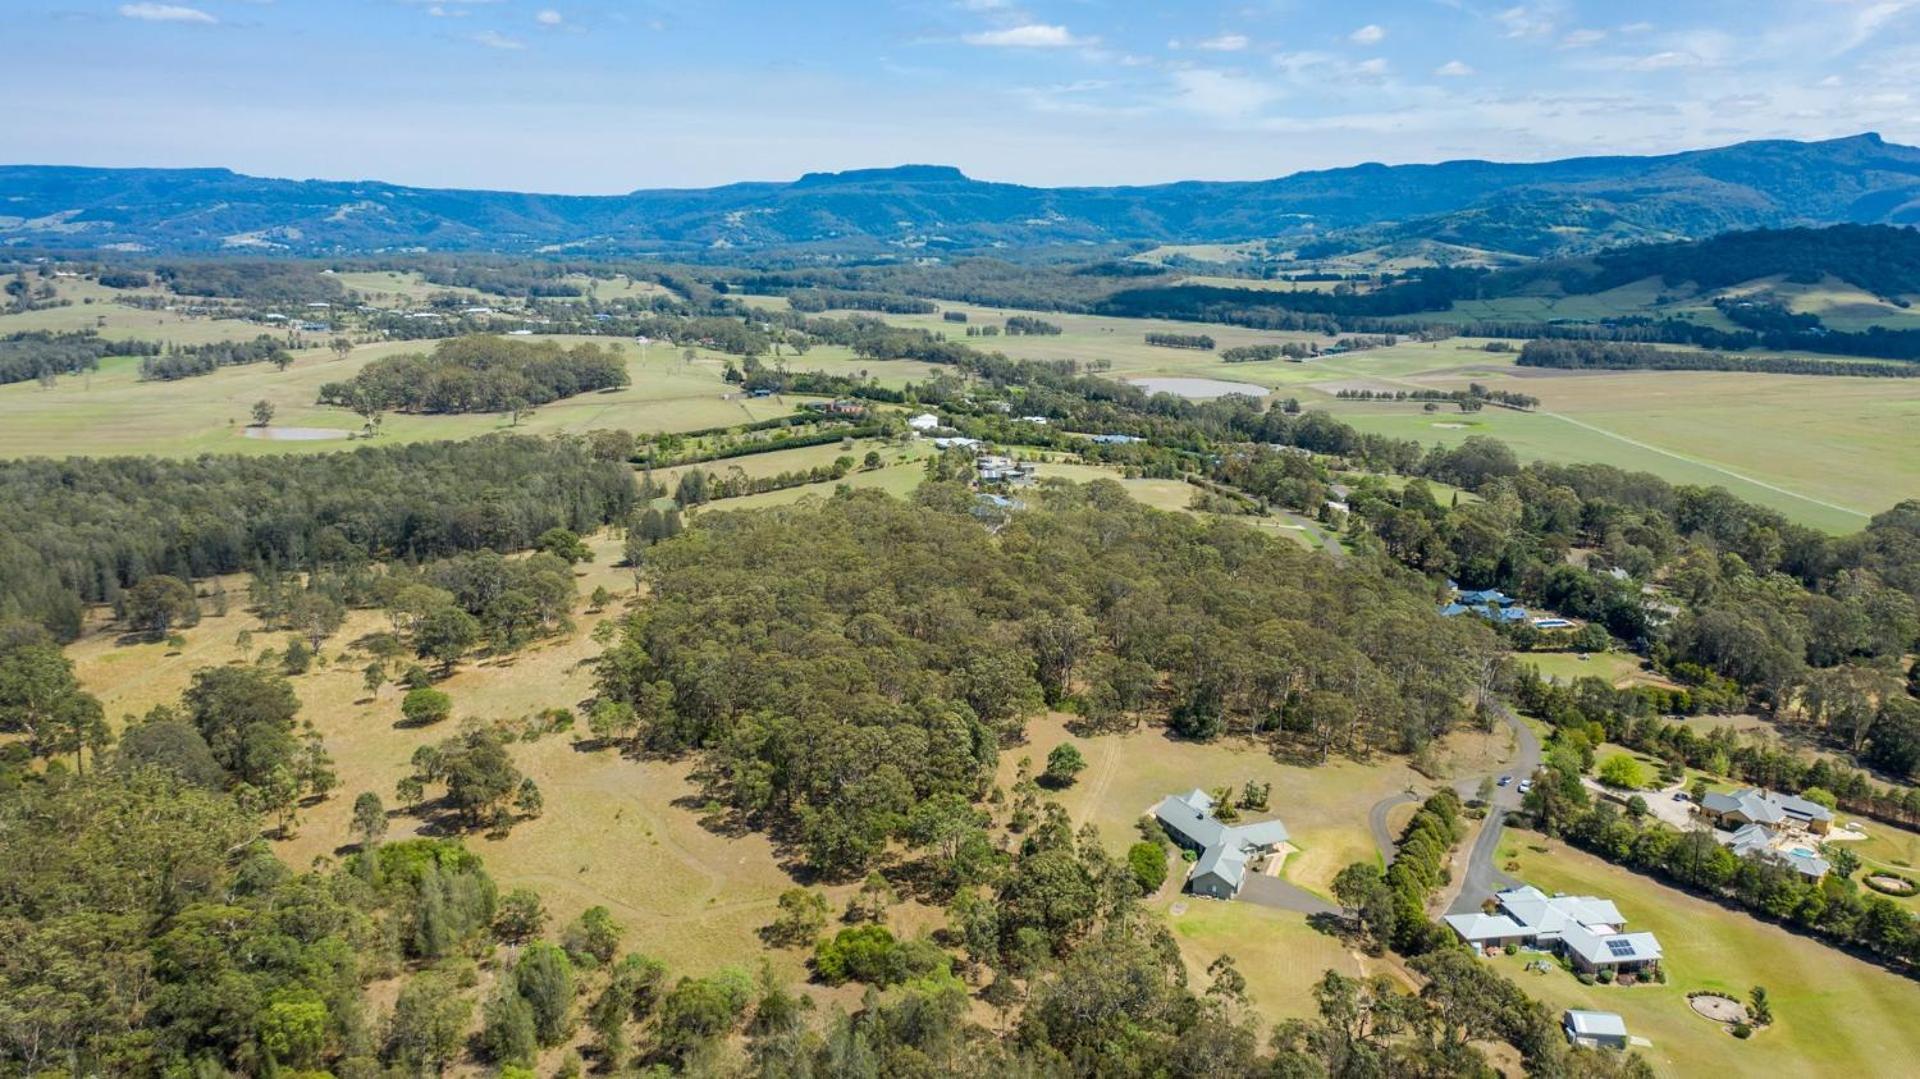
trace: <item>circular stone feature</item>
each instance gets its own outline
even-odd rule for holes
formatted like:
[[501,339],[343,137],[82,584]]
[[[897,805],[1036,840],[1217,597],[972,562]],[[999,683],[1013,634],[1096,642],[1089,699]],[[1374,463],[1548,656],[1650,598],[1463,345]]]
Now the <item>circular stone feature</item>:
[[1876,870],[1864,877],[1864,882],[1869,888],[1887,895],[1904,897],[1914,895],[1920,888],[1911,878],[1893,872]]
[[1746,1009],[1742,1003],[1730,997],[1710,993],[1691,995],[1688,1002],[1691,1009],[1703,1017],[1716,1022],[1725,1023],[1743,1022],[1746,1018]]

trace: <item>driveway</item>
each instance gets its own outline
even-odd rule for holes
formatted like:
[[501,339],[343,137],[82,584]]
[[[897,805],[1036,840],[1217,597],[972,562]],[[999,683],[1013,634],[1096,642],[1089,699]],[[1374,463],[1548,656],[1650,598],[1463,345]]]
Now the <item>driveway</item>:
[[1339,907],[1281,878],[1267,874],[1249,871],[1234,901],[1248,902],[1267,907],[1309,915],[1338,913]]
[[[1687,794],[1686,784],[1681,782],[1660,790],[1646,790],[1637,792],[1647,804],[1649,812],[1655,818],[1681,832],[1696,830],[1702,822],[1694,816],[1692,798],[1676,799],[1675,794]],[[1597,799],[1625,802],[1618,792],[1606,787],[1590,777],[1582,777],[1582,785]]]
[[[1520,808],[1524,797],[1518,791],[1519,783],[1532,776],[1541,762],[1541,748],[1537,735],[1503,703],[1496,703],[1497,714],[1513,733],[1517,752],[1514,759],[1502,773],[1513,776],[1515,781],[1505,788],[1496,788],[1480,831],[1470,852],[1461,891],[1449,909],[1449,914],[1477,911],[1484,901],[1499,890],[1520,883],[1496,868],[1495,862],[1504,818],[1510,812]],[[1455,785],[1464,797],[1473,797],[1477,792],[1482,777],[1474,777]]]

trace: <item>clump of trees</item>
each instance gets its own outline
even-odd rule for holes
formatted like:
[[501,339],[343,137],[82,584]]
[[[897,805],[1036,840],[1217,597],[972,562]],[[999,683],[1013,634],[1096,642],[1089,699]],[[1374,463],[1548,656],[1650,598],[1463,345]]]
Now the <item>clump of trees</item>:
[[183,346],[169,345],[164,352],[144,358],[140,366],[140,378],[152,381],[170,381],[209,374],[221,367],[269,361],[282,370],[292,363],[292,356],[282,341],[270,335],[262,334],[248,341],[216,342]]
[[1211,336],[1158,332],[1145,334],[1145,342],[1152,346],[1172,348],[1210,351],[1214,349],[1216,342]]
[[565,348],[556,343],[485,335],[443,339],[430,354],[412,353],[382,358],[364,366],[348,381],[322,385],[318,403],[348,408],[367,416],[386,411],[437,413],[517,412],[562,398],[629,384],[624,361],[617,353],[592,342]]

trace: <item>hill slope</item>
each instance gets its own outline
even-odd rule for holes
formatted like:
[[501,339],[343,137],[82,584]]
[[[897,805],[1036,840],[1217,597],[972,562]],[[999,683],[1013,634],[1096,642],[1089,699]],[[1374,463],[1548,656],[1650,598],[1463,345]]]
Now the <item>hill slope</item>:
[[642,190],[612,197],[412,188],[376,182],[263,179],[219,169],[103,169],[51,166],[0,166],[0,244],[89,248],[117,245],[168,252],[252,248],[309,254],[413,249],[614,252],[810,247],[845,252],[1116,242],[1200,243],[1275,238],[1336,249],[1416,239],[1531,255],[1564,254],[1634,241],[1684,239],[1736,228],[1920,221],[1920,151],[1867,135],[1822,142],[1767,141],[1654,157],[1594,157],[1530,164],[1466,161],[1400,166],[1369,164],[1250,182],[1189,182],[1143,187],[1038,188],[975,180],[950,167],[922,165],[807,175],[792,183],[743,183],[714,188]]

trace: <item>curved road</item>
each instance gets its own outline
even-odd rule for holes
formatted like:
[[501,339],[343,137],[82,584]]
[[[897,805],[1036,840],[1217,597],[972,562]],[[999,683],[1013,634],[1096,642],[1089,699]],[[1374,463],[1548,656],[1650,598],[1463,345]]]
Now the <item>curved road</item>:
[[[1473,776],[1457,781],[1454,787],[1464,800],[1476,797],[1482,779],[1496,779],[1501,774],[1512,776],[1515,781],[1507,787],[1496,787],[1488,812],[1469,855],[1463,888],[1447,913],[1475,911],[1498,889],[1519,883],[1496,869],[1494,862],[1504,816],[1521,805],[1518,783],[1532,776],[1541,762],[1541,747],[1536,734],[1503,703],[1495,702],[1493,706],[1514,737],[1516,754],[1501,772],[1491,776]],[[1411,792],[1398,792],[1374,804],[1369,813],[1369,827],[1385,862],[1391,863],[1395,855],[1395,838],[1387,824],[1389,813],[1397,806],[1418,800]]]

